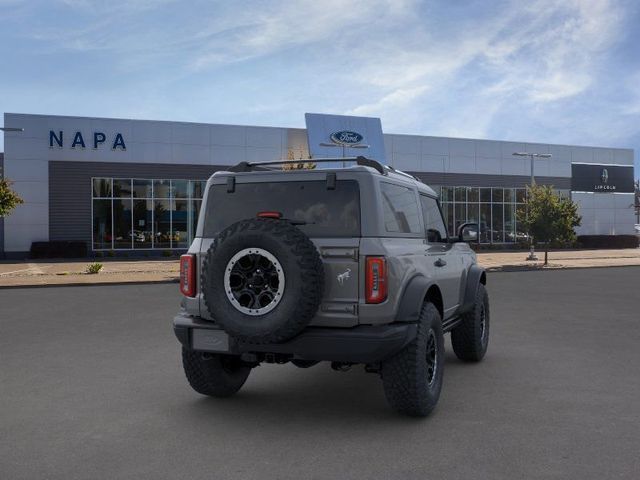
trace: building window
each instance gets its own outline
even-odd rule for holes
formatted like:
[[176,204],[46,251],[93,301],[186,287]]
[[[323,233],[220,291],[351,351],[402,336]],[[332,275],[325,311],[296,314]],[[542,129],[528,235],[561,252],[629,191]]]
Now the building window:
[[112,199],[93,199],[93,249],[112,249]]
[[187,249],[194,237],[206,181],[194,180],[103,178],[92,178],[92,245],[94,250],[173,249]]
[[441,205],[449,234],[454,237],[460,225],[469,222],[478,223],[480,228],[480,243],[510,243],[527,240],[526,234],[521,231],[518,218],[523,214],[526,200],[526,188],[508,188],[496,187],[492,188],[462,187],[448,187],[442,186],[440,190]]

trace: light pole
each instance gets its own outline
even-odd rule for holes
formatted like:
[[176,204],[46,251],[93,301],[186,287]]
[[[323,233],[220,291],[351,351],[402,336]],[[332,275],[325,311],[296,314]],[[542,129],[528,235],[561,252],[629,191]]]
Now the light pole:
[[[369,145],[359,144],[334,143],[328,143],[322,142],[324,143],[320,143],[320,146],[329,147],[342,147],[342,158],[346,158],[346,149],[349,148],[369,148]],[[345,163],[343,160],[343,169],[345,166],[346,161]]]
[[[538,153],[518,152],[514,152],[512,156],[529,157],[530,159],[530,184],[532,188],[535,184],[534,169],[534,158],[551,158],[553,154]],[[526,260],[529,261],[534,261],[539,260],[535,254],[534,246],[533,242],[533,238],[530,234],[530,253]]]

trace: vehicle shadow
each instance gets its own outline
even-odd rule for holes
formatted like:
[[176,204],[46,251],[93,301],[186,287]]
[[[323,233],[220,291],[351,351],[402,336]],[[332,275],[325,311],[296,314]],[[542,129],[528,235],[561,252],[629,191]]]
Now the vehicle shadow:
[[[397,414],[386,402],[382,382],[379,375],[364,372],[363,366],[354,366],[349,372],[333,372],[326,361],[308,369],[299,369],[290,365],[281,366],[267,365],[258,367],[251,375],[242,390],[232,397],[223,399],[194,396],[192,401],[183,404],[180,413],[186,422],[192,422],[202,428],[219,426],[221,421],[227,424],[231,422],[237,426],[262,426],[287,423],[308,424],[310,428],[344,427],[345,422],[354,425],[363,425],[375,419],[377,426],[381,423],[395,424],[416,423],[416,419]],[[466,366],[447,350],[445,373],[445,391],[447,378],[457,377],[456,371]],[[447,409],[443,402],[444,394],[433,416],[417,420],[421,424],[436,417],[438,411]]]

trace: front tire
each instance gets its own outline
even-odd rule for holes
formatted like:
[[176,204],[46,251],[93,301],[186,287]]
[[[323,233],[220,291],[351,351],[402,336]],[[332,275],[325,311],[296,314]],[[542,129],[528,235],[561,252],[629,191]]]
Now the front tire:
[[444,360],[444,342],[441,317],[436,307],[431,303],[425,302],[422,308],[418,325],[418,332],[416,338],[401,351],[389,359],[383,362],[381,371],[385,395],[390,405],[399,412],[411,416],[428,416],[437,404],[442,387]]
[[489,337],[489,301],[488,294],[484,285],[480,283],[477,288],[473,309],[462,316],[462,323],[451,331],[451,340],[453,349],[457,357],[461,360],[469,362],[478,362],[482,360],[486,353],[488,347]]
[[182,347],[182,354],[183,366],[188,382],[195,391],[203,395],[215,397],[228,397],[238,392],[245,382],[252,368],[244,363],[237,356],[212,354],[190,350]]

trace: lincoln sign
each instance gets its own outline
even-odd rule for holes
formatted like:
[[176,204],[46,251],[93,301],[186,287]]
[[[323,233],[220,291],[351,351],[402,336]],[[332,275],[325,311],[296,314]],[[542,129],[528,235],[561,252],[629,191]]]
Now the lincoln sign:
[[634,193],[634,185],[633,166],[616,165],[606,164],[608,165],[572,163],[572,191],[583,192],[606,193]]

